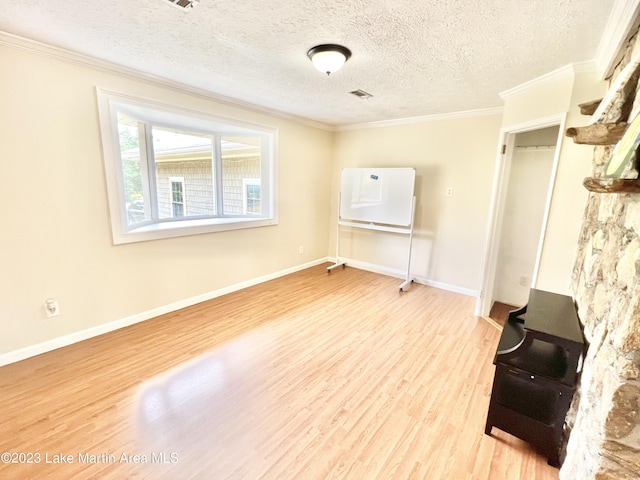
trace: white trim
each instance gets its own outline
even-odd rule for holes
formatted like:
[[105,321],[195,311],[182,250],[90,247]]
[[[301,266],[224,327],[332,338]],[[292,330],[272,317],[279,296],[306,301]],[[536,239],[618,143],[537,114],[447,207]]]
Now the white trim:
[[[499,249],[499,243],[502,226],[502,219],[504,211],[505,194],[512,154],[514,149],[513,141],[515,134],[553,126],[559,126],[558,142],[554,159],[545,209],[532,283],[533,286],[537,278],[542,251],[553,193],[557,169],[566,119],[566,112],[505,127],[500,129],[492,190],[481,276],[480,293],[477,298],[474,315],[479,316],[488,316],[492,305],[496,266]],[[507,146],[505,154],[502,153],[502,144]]]
[[537,282],[540,264],[549,218],[557,174],[562,143],[565,132],[566,119],[567,115],[558,115],[561,117],[557,140],[549,182],[546,202],[544,211],[534,269],[532,276],[531,284],[532,288],[537,288]]
[[600,73],[594,60],[590,60],[588,61],[579,62],[573,64],[574,73],[577,75],[579,74],[596,73]]
[[[501,127],[501,133],[503,131],[510,134],[524,133],[530,131],[559,125],[566,116],[566,114],[556,114],[545,117],[543,117],[533,120],[505,126]],[[560,140],[564,138],[562,134],[559,137]],[[558,146],[560,146],[559,142]]]
[[478,297],[478,290],[470,289],[440,282],[425,279],[420,277],[416,277],[415,280],[418,283],[435,288],[472,297]]
[[505,100],[515,95],[519,95],[526,92],[531,89],[539,87],[553,82],[557,80],[583,73],[596,72],[596,66],[594,62],[589,61],[575,64],[570,64],[538,77],[512,88],[499,93],[500,97]]
[[[111,220],[112,240],[114,245],[183,236],[249,228],[269,226],[278,224],[277,180],[279,132],[277,128],[224,117],[211,113],[177,105],[164,103],[151,99],[125,94],[96,86],[96,94],[103,151],[103,159]],[[117,109],[133,111],[147,122],[158,122],[179,127],[195,128],[199,130],[214,132],[221,130],[228,132],[248,134],[254,136],[264,136],[262,144],[262,155],[270,161],[261,161],[261,177],[268,181],[263,182],[261,188],[263,211],[262,215],[235,217],[218,216],[201,218],[155,219],[152,223],[130,226],[125,223],[126,213],[122,196],[123,182],[117,133]],[[148,175],[149,182],[155,181],[155,176]],[[154,188],[149,184],[149,192],[155,192]],[[143,135],[144,140],[150,135]]]
[[[502,223],[502,214],[506,197],[503,186],[508,178],[509,164],[504,161],[514,147],[512,139],[507,128],[501,128],[497,148],[497,159],[495,164],[490,207],[487,224],[487,229],[481,274],[480,289],[475,305],[474,316],[488,316],[491,307],[498,249],[498,245]],[[502,145],[506,145],[506,152],[502,153]]]
[[[360,261],[343,257],[340,257],[340,262],[345,264],[349,267],[389,276],[396,278],[403,279],[406,277],[406,271],[399,269],[384,266]],[[478,297],[478,291],[466,288],[435,281],[420,277],[416,277],[412,275],[411,277],[416,283],[452,292],[474,297]],[[338,262],[334,257],[331,261],[335,263]],[[335,273],[339,275],[339,268]]]
[[628,38],[632,28],[637,22],[637,17],[640,10],[640,0],[616,0],[604,30],[594,61],[600,73],[602,79],[608,78],[611,74],[615,66],[623,54],[623,47]]
[[503,106],[488,108],[440,114],[436,114],[398,119],[364,123],[338,126],[334,129],[337,131],[344,131],[395,126],[404,125],[424,123],[425,122],[450,120],[454,119],[478,117],[480,116],[501,115],[503,112]]
[[9,352],[0,355],[0,366],[16,362],[70,345],[129,326],[206,301],[293,273],[328,262],[329,258],[322,258],[317,260],[232,285],[166,305],[120,319],[66,335],[50,340]]
[[[113,63],[9,33],[0,31],[0,45],[18,48],[54,59],[108,73],[121,75],[151,83],[183,93],[188,93],[209,100],[296,122],[308,126],[331,132],[411,124],[460,118],[501,114],[504,107],[494,107],[483,109],[430,115],[375,122],[337,126],[327,124],[215,93],[196,87],[146,73],[139,70]],[[605,79],[613,67],[619,50],[626,39],[640,9],[640,0],[616,0],[604,32],[594,60],[566,66],[513,88],[499,94],[502,99],[537,85],[543,84],[569,74],[597,70]]]
[[[29,39],[5,32],[0,31],[0,44],[14,48],[18,48],[50,58],[108,73],[120,75],[144,81],[182,93],[188,93],[212,101],[296,122],[308,126],[331,132],[414,124],[426,122],[495,115],[503,114],[503,106],[472,110],[429,115],[374,122],[336,126],[323,123],[218,94],[199,88],[153,75],[134,69],[103,60]],[[569,65],[514,88],[499,94],[503,99],[509,96],[518,93],[538,84],[542,84],[569,74],[591,71],[595,68],[592,62],[584,62],[580,64]],[[617,0],[639,2],[640,0]]]
[[182,93],[187,93],[204,99],[287,120],[329,132],[421,123],[429,121],[435,121],[502,114],[503,107],[499,107],[405,118],[393,120],[348,125],[336,126],[313,120],[215,93],[196,87],[146,73],[129,67],[125,67],[114,63],[33,40],[6,32],[0,31],[0,45],[21,49],[53,59],[107,73],[119,75],[150,83]]
[[327,124],[244,101],[208,91],[200,88],[153,75],[134,69],[47,44],[5,32],[0,31],[0,45],[21,49],[53,59],[107,73],[119,75],[143,81],[176,91],[180,93],[187,93],[208,100],[283,119],[326,131],[335,131],[335,127]]
[[[265,282],[328,262],[335,263],[335,258],[327,257],[232,285],[133,315],[33,345],[25,347],[9,352],[0,355],[0,367],[58,349],[139,323],[188,307]],[[347,259],[349,266],[363,270],[404,279],[405,271],[358,261]],[[477,297],[478,292],[474,290],[425,279],[417,277],[415,281],[421,284],[440,289],[469,296]]]

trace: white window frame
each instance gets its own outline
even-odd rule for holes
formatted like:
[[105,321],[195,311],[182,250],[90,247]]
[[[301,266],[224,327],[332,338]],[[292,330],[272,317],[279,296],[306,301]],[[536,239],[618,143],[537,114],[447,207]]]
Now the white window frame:
[[[217,116],[208,112],[168,104],[108,90],[100,87],[96,88],[100,123],[113,243],[120,244],[198,234],[276,225],[278,221],[277,212],[277,155],[278,129]],[[261,191],[262,213],[246,215],[226,215],[221,212],[216,216],[198,217],[184,217],[165,219],[138,225],[128,225],[124,196],[123,177],[121,166],[117,116],[118,111],[147,119],[148,121],[173,127],[214,133],[218,136],[233,135],[261,136]],[[143,188],[147,188],[149,178]]]
[[[256,178],[243,178],[243,214],[256,215],[253,213],[248,213],[248,203],[247,186],[251,185],[254,186],[256,185],[261,187],[261,183],[260,179]],[[262,200],[262,187],[260,190],[261,202]]]

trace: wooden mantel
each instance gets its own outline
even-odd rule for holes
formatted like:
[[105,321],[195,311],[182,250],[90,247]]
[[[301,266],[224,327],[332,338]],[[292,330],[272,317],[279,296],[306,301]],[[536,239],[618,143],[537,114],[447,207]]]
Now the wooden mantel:
[[585,188],[591,192],[602,193],[640,193],[640,179],[601,178],[588,177],[584,179],[583,184]]
[[615,145],[623,136],[627,126],[624,121],[619,123],[601,123],[580,127],[571,127],[566,130],[566,136],[571,137],[576,144],[597,145]]

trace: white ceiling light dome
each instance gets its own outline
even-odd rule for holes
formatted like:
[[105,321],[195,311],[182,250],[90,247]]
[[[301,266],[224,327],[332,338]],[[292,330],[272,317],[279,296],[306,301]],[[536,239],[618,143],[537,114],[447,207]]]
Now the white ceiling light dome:
[[351,56],[351,51],[347,48],[343,46],[334,44],[323,44],[311,48],[307,53],[307,55],[314,65],[316,69],[328,75],[335,72],[340,69]]

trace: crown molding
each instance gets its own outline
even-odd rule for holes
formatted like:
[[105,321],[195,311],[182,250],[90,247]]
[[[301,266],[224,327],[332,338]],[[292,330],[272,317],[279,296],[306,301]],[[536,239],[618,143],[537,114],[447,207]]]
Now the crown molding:
[[487,115],[502,114],[502,107],[438,115],[433,115],[367,123],[342,126],[328,124],[312,120],[218,94],[182,83],[146,73],[142,71],[90,56],[30,39],[6,32],[0,31],[0,45],[20,49],[56,60],[106,73],[128,77],[135,80],[143,81],[181,93],[186,93],[219,103],[294,122],[321,130],[332,132],[343,130],[348,130],[417,123],[440,120]]
[[593,73],[598,71],[597,67],[594,61],[586,61],[574,64],[570,64],[538,77],[510,89],[504,91],[499,94],[500,97],[503,101],[515,95],[521,94],[531,89],[546,85],[560,79],[573,76],[580,74]]
[[606,25],[594,60],[600,73],[602,79],[608,78],[619,61],[623,54],[624,47],[630,36],[638,25],[640,9],[640,0],[616,0]]
[[494,115],[501,115],[503,112],[503,107],[494,107],[490,108],[480,109],[440,114],[437,114],[405,118],[355,124],[345,125],[335,127],[335,131],[344,131],[357,130],[371,128],[376,128],[423,123],[426,122],[438,121]]
[[533,88],[535,88],[569,76],[573,76],[574,72],[573,65],[570,64],[528,81],[517,86],[499,93],[500,97],[503,101],[515,95],[521,94]]
[[107,61],[9,33],[0,31],[0,45],[16,48],[75,65],[106,73],[119,75],[146,82],[181,93],[187,93],[208,100],[257,113],[271,116],[327,131],[335,131],[335,127],[327,124],[237,99],[217,94],[203,89],[150,74],[128,67],[123,66]]
[[[180,93],[187,93],[208,100],[290,121],[329,132],[385,127],[464,118],[502,114],[504,107],[494,107],[490,108],[379,121],[337,126],[313,120],[226,96],[154,75],[135,69],[9,33],[0,31],[0,45],[21,49],[53,59],[107,73],[119,75],[142,81],[173,90]],[[610,53],[615,46],[618,50],[627,38],[630,30],[636,23],[636,17],[640,7],[640,0],[616,0],[601,43],[596,60],[568,65],[503,92],[499,94],[502,100],[530,89],[570,75],[592,72],[603,72],[603,59],[609,58],[608,64],[611,69],[616,55]]]
[[576,75],[580,74],[599,73],[599,70],[595,61],[590,59],[589,61],[585,61],[572,64],[574,74]]

